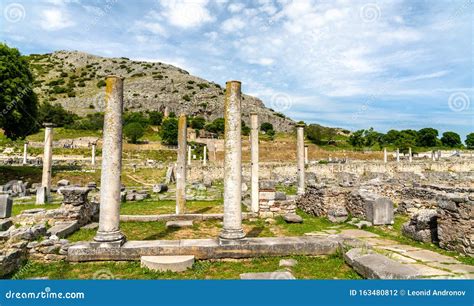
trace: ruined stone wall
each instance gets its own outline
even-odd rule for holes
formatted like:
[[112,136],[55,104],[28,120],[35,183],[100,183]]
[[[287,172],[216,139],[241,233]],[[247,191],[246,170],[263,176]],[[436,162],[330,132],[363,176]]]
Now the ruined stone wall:
[[437,213],[438,216],[437,221],[438,223],[437,228],[439,243],[440,247],[450,250],[457,251],[470,256],[474,256],[474,193],[461,195],[459,194],[450,194],[440,198],[438,202]]

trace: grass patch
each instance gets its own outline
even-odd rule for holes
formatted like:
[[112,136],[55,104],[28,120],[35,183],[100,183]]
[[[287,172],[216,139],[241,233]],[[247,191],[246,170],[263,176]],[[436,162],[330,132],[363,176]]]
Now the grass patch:
[[[159,201],[152,199],[136,202],[128,202],[122,203],[121,208],[121,215],[146,215],[169,214],[175,213],[176,209],[176,202],[173,200],[163,200]],[[186,201],[186,213],[223,213],[223,206],[222,201]]]
[[[47,277],[51,279],[91,279],[106,276],[118,279],[239,279],[240,273],[257,272],[271,272],[280,270],[278,263],[283,257],[263,257],[251,259],[212,261],[207,260],[197,261],[192,268],[180,273],[168,272],[153,272],[140,266],[140,262],[108,262],[86,263],[69,263],[64,261],[52,263],[29,262],[19,273],[13,275],[13,279],[23,279],[37,277]],[[320,257],[300,256],[284,257],[296,259],[298,263],[293,269],[293,273],[297,279],[360,279],[359,275],[346,265],[340,255],[333,255]]]
[[61,205],[60,203],[54,203],[50,204],[39,205],[31,204],[22,204],[16,205],[14,204],[12,208],[12,215],[15,216],[21,214],[22,211],[32,209],[44,209],[48,210],[55,209],[59,208]]

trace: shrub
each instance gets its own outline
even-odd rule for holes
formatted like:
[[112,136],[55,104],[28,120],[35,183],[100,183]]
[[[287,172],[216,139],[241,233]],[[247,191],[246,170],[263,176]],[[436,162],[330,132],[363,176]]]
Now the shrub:
[[124,128],[124,134],[127,139],[130,143],[137,143],[140,138],[144,136],[145,131],[144,127],[138,122],[133,122],[126,124]]
[[172,145],[176,145],[177,143],[178,131],[178,119],[169,117],[164,120],[163,120],[160,131],[160,135],[163,143],[165,144]]

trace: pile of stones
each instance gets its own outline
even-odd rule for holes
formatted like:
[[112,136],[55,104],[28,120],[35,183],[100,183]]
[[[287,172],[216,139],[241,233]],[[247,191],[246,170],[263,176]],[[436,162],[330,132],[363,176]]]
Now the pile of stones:
[[429,243],[434,243],[438,242],[437,223],[437,211],[433,209],[422,209],[411,218],[407,223],[403,224],[402,231],[404,235],[413,239],[417,241]]

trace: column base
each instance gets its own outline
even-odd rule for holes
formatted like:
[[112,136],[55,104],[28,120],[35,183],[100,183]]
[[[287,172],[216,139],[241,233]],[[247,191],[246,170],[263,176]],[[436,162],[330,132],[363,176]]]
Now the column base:
[[120,230],[116,231],[110,232],[104,232],[98,231],[95,237],[94,236],[94,241],[90,244],[96,247],[119,247],[125,243],[126,239],[126,237],[122,234]]
[[245,237],[245,232],[244,234],[243,229],[236,229],[238,230],[232,229],[223,229],[220,234],[219,236],[221,239],[228,240],[234,240],[241,239]]
[[297,195],[304,195],[305,193],[305,189],[303,188],[298,188],[297,191]]

